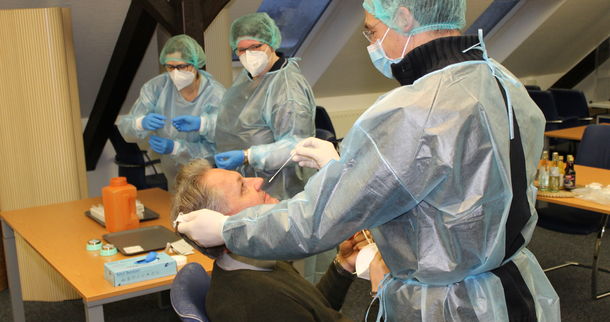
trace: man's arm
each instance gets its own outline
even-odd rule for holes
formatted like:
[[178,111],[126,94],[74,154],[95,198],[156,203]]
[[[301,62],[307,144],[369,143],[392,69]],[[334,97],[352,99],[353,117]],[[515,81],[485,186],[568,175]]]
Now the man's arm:
[[355,278],[355,264],[357,256],[361,248],[365,247],[368,243],[367,239],[360,231],[349,239],[341,243],[339,247],[339,251],[335,259],[330,265],[326,273],[315,287],[321,292],[333,309],[340,311],[349,287]]
[[[246,209],[236,215],[227,218],[223,225],[223,239],[229,250],[244,256],[258,258],[295,259],[327,250],[335,246],[357,231],[378,226],[406,212],[415,206],[418,202],[410,193],[395,170],[380,153],[376,142],[360,127],[356,124],[344,142],[341,159],[331,161],[309,180],[303,192],[274,206],[264,205]],[[401,163],[403,173],[412,163],[407,154]],[[403,138],[401,142],[410,142],[411,138]]]

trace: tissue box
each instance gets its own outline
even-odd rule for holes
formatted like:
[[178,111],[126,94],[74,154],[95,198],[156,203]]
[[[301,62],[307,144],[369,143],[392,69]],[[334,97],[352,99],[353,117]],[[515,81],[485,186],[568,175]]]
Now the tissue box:
[[158,253],[156,259],[148,263],[137,263],[137,262],[146,258],[146,256],[140,256],[112,262],[108,262],[104,264],[104,278],[114,286],[119,286],[166,276],[177,274],[177,268],[176,261],[168,255],[164,253]]

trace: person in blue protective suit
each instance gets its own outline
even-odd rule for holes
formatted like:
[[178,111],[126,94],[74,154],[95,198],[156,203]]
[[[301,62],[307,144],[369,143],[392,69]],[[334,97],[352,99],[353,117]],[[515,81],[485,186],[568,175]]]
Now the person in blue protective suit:
[[[311,88],[297,65],[297,60],[293,58],[285,58],[282,53],[276,51],[281,43],[281,33],[273,20],[265,13],[254,13],[238,18],[232,23],[230,33],[230,46],[245,68],[237,77],[232,87],[228,89],[221,105],[216,124],[216,148],[219,153],[215,155],[216,166],[223,169],[236,170],[245,176],[270,179],[290,157],[290,153],[299,140],[315,135],[314,115],[316,106]],[[291,162],[270,182],[266,180],[264,189],[274,197],[280,199],[288,198],[303,190],[305,183],[312,172]]]
[[464,26],[465,4],[464,0],[365,0],[365,35],[370,41],[369,52],[374,65],[385,75],[396,79],[402,85],[380,97],[355,123],[342,142],[340,157],[324,142],[309,138],[297,146],[295,159],[302,164],[320,167],[319,172],[310,179],[303,192],[270,208],[252,207],[230,217],[215,213],[180,225],[179,229],[207,247],[223,243],[234,253],[255,258],[289,258],[328,249],[359,229],[370,228],[389,272],[379,285],[380,316],[389,321],[560,321],[559,299],[533,254],[526,248],[536,225],[534,177],[543,142],[544,117],[524,88],[509,71],[488,56],[482,36],[460,36],[459,29]]
[[194,39],[186,35],[179,35],[168,39],[160,54],[160,63],[165,67],[166,72],[152,79],[143,85],[138,99],[129,113],[119,121],[118,128],[126,141],[143,143],[147,140],[151,149],[161,155],[161,165],[168,182],[169,190],[173,190],[174,180],[179,167],[195,157],[212,159],[215,152],[213,144],[218,107],[225,91],[224,87],[213,79],[212,75],[200,69],[205,65],[206,59],[203,49]]

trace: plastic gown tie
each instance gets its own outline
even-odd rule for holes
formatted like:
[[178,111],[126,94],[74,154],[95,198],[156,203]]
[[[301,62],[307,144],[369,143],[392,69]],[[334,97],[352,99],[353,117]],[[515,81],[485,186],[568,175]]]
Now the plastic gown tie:
[[513,85],[517,85],[520,83],[516,80],[502,73],[498,73],[498,71],[489,58],[484,41],[482,29],[478,29],[478,33],[479,43],[476,44],[468,48],[463,51],[464,53],[469,51],[475,49],[482,51],[483,57],[485,61],[489,67],[494,77],[496,77],[500,82],[505,90],[506,96],[506,100],[508,115],[509,134],[512,141],[514,138],[514,133],[513,114],[514,112],[511,100],[511,97],[507,88],[505,81],[510,81]]
[[377,316],[375,321],[381,321],[380,318],[383,317],[384,321],[388,321],[387,312],[385,308],[384,298],[383,294],[389,281],[392,279],[391,273],[386,273],[383,278],[378,287],[378,290],[368,307],[366,312],[364,321],[368,321],[368,316],[371,308],[375,300],[379,300],[379,308]]

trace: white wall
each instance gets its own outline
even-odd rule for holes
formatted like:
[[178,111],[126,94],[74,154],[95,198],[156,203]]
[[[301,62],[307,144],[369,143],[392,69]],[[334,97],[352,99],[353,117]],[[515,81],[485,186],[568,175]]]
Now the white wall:
[[375,102],[380,95],[384,94],[384,92],[379,93],[365,93],[345,96],[323,97],[316,97],[316,104],[325,108],[331,118],[338,138],[343,138],[356,120],[363,112]]

